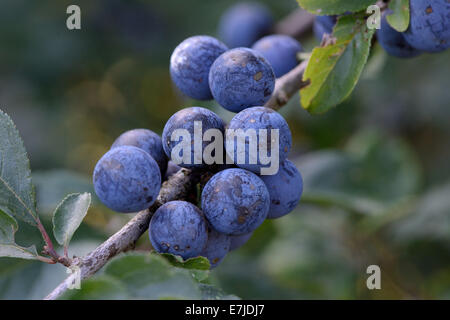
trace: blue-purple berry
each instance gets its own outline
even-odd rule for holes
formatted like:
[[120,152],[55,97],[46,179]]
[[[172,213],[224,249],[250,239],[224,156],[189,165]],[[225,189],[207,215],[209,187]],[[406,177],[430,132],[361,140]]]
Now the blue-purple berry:
[[388,54],[401,58],[407,58],[414,57],[420,54],[421,52],[410,45],[405,39],[402,33],[397,31],[389,25],[386,19],[386,15],[383,14],[381,21],[381,28],[377,31],[377,35],[378,41],[383,48]]
[[335,25],[337,21],[337,16],[332,15],[334,16],[316,16],[313,25],[313,31],[316,38],[320,41],[322,40],[324,34],[332,34],[333,30],[333,28]]
[[405,39],[410,45],[419,50],[430,52],[440,52],[450,47],[450,4],[448,0],[410,0],[410,24],[407,30],[404,34]]
[[269,193],[263,181],[255,174],[242,169],[227,169],[214,175],[205,186],[202,192],[201,202],[203,211],[207,219],[211,225],[216,231],[229,235],[240,235],[252,232],[259,226],[260,226],[267,216],[270,204],[270,198]]
[[206,246],[208,238],[207,227],[207,223],[200,209],[191,203],[184,201],[172,201],[160,206],[151,219],[149,227],[149,238],[155,250],[160,253],[168,253],[181,256],[184,259],[199,256]]
[[264,105],[270,98],[273,92],[276,78],[272,68],[265,58],[261,54],[254,50],[246,48],[237,48],[228,51],[218,57],[216,61],[212,65],[209,76],[209,83],[213,97],[221,106],[230,111],[234,112],[238,112],[248,107]]
[[[172,141],[172,134],[180,129],[185,129],[189,134],[191,139],[188,143],[190,150],[190,155],[186,156],[189,161],[185,161],[176,164],[182,167],[189,168],[198,168],[206,166],[203,157],[203,150],[212,142],[206,141],[201,141],[201,152],[197,153],[199,156],[198,162],[195,157],[195,122],[202,125],[202,135],[209,129],[217,129],[224,135],[224,122],[220,117],[210,110],[200,107],[191,107],[180,110],[171,116],[165,125],[162,136],[164,150],[166,154],[170,159],[174,160],[172,153],[173,149],[180,143],[183,143],[182,138]],[[184,155],[181,152],[176,154],[181,160]]]
[[158,165],[152,157],[146,152],[139,148],[132,146],[121,146],[110,150],[99,160],[95,167],[93,175],[93,180],[95,191],[100,200],[108,207],[114,211],[126,213],[135,212],[149,208],[155,201],[159,193],[161,182],[161,174]]
[[277,174],[273,175],[264,175],[260,177],[266,185],[270,195],[270,200],[271,202],[268,217],[269,219],[273,219],[281,217],[291,212],[299,203],[303,190],[303,182],[301,174],[293,163],[286,159],[281,166]]
[[230,236],[220,233],[213,229],[214,228],[208,227],[208,240],[206,246],[200,255],[205,257],[210,261],[211,269],[217,267],[218,263],[219,265],[230,249]]
[[161,138],[159,135],[150,130],[146,129],[134,129],[125,132],[118,137],[114,142],[111,147],[111,149],[122,146],[134,146],[139,148],[149,153],[158,164],[159,168],[160,166],[161,175],[164,176],[167,166],[168,159],[163,149]]
[[228,49],[226,45],[214,38],[209,36],[193,36],[183,41],[177,46],[172,54],[170,61],[170,72],[172,80],[180,91],[192,98],[199,100],[209,100],[213,98],[209,87],[208,78],[210,67],[217,58]]
[[219,36],[230,48],[241,47],[249,47],[260,38],[270,33],[273,25],[273,19],[271,14],[267,7],[259,3],[253,2],[241,2],[230,7],[222,16],[219,23]]
[[[228,128],[234,130],[238,136],[238,129],[242,129],[243,133],[248,132],[249,129],[253,129],[256,134],[257,144],[257,154],[253,154],[248,137],[245,141],[245,147],[238,143],[238,138],[234,139],[234,143],[230,143],[231,139],[227,136],[226,152],[238,167],[246,169],[256,173],[261,173],[261,168],[268,168],[272,163],[266,164],[261,161],[260,153],[266,154],[275,158],[273,161],[277,161],[279,165],[285,161],[290,151],[292,144],[292,136],[288,125],[284,118],[277,112],[272,109],[265,107],[253,107],[244,110],[235,115],[230,122]],[[278,130],[279,142],[278,147],[273,143],[275,136],[272,136],[272,130]],[[271,153],[272,143],[274,150],[278,150],[278,157]],[[242,160],[238,155],[241,155],[240,148],[246,151]],[[264,141],[268,150],[264,150],[262,142]],[[252,163],[252,157],[254,161],[257,163]],[[262,139],[265,137],[265,141]]]
[[245,234],[237,236],[230,236],[230,247],[229,251],[232,251],[237,249],[241,247],[249,241],[253,234],[253,232],[251,233]]
[[302,47],[300,43],[292,37],[285,35],[269,35],[257,41],[251,48],[262,54],[272,67],[277,78],[282,76],[294,68],[298,63],[297,54],[302,51]]

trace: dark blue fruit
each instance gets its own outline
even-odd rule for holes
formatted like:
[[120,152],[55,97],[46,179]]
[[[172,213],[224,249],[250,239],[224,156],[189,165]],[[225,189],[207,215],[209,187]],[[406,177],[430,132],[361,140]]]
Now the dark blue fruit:
[[246,243],[247,243],[250,238],[252,237],[253,233],[247,233],[249,234],[245,234],[238,236],[230,236],[230,247],[229,251],[235,250],[241,247]]
[[271,65],[277,78],[282,76],[294,68],[298,64],[297,53],[303,50],[300,43],[292,37],[284,35],[270,35],[259,40],[254,44],[252,48],[262,54]]
[[209,261],[211,265],[211,269],[216,267],[223,259],[229,251],[230,247],[230,236],[220,233],[209,227],[208,230],[208,240],[206,246],[200,255],[206,257]]
[[330,34],[332,34],[333,28],[337,21],[337,16],[316,16],[314,21],[313,28],[314,34],[319,41],[321,41],[325,33]]
[[111,149],[122,146],[134,146],[139,148],[145,151],[150,154],[157,163],[160,168],[161,173],[162,177],[166,171],[168,159],[163,149],[162,142],[160,136],[152,131],[147,129],[134,129],[125,132],[116,139],[111,148]]
[[285,162],[281,165],[278,173],[274,175],[266,175],[260,177],[265,183],[270,195],[271,202],[268,216],[267,218],[272,219],[281,217],[291,212],[296,207],[300,200],[303,189],[303,181],[300,173],[292,162],[286,159]]
[[[205,166],[205,164],[202,160],[204,148],[212,143],[208,141],[201,142],[202,136],[199,141],[200,150],[196,153],[200,156],[195,159],[195,147],[196,145],[194,131],[195,122],[201,125],[201,132],[204,133],[209,129],[218,129],[223,135],[224,131],[224,124],[221,118],[211,111],[201,107],[190,107],[180,110],[171,116],[165,125],[162,137],[164,150],[167,156],[173,161],[175,161],[172,151],[178,144],[183,142],[182,137],[172,142],[172,134],[175,132],[181,132],[177,129],[186,129],[190,136],[190,140],[188,141],[189,149],[189,153],[186,157],[186,161],[183,160],[182,163],[175,163],[182,167],[191,168],[197,168]],[[182,151],[178,152],[175,151],[177,156],[181,159],[184,155]]]
[[419,50],[431,52],[437,52],[442,51],[450,47],[450,2],[447,0],[410,0],[410,24],[408,30],[403,34],[406,40],[410,45]]
[[[230,122],[228,129],[236,130],[241,129],[245,132],[250,129],[254,129],[258,143],[257,148],[257,155],[250,147],[249,140],[245,139],[245,156],[244,161],[239,160],[239,155],[243,153],[239,151],[239,147],[243,148],[242,143],[238,144],[238,139],[233,143],[229,145],[230,137],[231,136],[227,135],[226,151],[228,155],[234,162],[237,166],[257,173],[261,173],[261,168],[268,168],[275,160],[280,165],[287,157],[292,145],[292,136],[288,124],[280,114],[272,109],[264,107],[253,107],[244,110],[235,115]],[[278,149],[278,157],[271,153],[272,144],[275,137],[271,133],[271,129],[278,129],[279,140]],[[268,164],[261,163],[260,153],[267,154],[275,158]],[[262,146],[263,138],[266,137],[265,143],[267,146],[267,152]],[[252,165],[252,158],[254,159],[256,163]]]
[[240,235],[252,232],[262,223],[267,216],[270,204],[270,198],[269,193],[263,181],[256,175],[248,171],[241,169],[227,169],[214,175],[205,186],[202,192],[202,209],[207,219],[213,228],[219,232],[230,235]]
[[161,184],[161,175],[159,167],[153,158],[146,152],[139,148],[132,146],[122,146],[109,150],[98,162],[94,170],[93,180],[95,191],[100,200],[108,207],[114,211],[126,213],[135,212],[149,208],[155,201],[158,195]]
[[160,253],[168,253],[181,256],[184,259],[195,257],[200,255],[207,243],[208,238],[207,227],[207,223],[201,211],[194,205],[188,202],[182,201],[172,201],[163,205],[156,211],[151,220],[149,227],[149,238],[155,250]]
[[239,47],[249,47],[256,41],[263,36],[270,33],[273,24],[273,20],[270,12],[264,5],[254,2],[243,2],[230,7],[222,16],[219,23],[219,36],[226,44],[232,48]]
[[254,50],[246,48],[237,48],[228,51],[221,55],[212,65],[209,76],[209,83],[213,97],[218,103],[226,109],[233,112],[238,112],[246,108],[265,104],[270,98],[274,89],[275,83],[275,75],[271,66],[261,54]]
[[402,33],[399,32],[392,28],[387,21],[385,15],[383,15],[381,21],[381,29],[377,30],[377,37],[380,44],[387,53],[393,56],[404,58],[414,57],[420,54],[421,52],[410,45],[405,39]]
[[170,72],[172,80],[175,84],[183,93],[192,98],[200,100],[210,100],[212,97],[208,81],[208,77],[211,66],[218,56],[225,52],[228,49],[225,44],[214,38],[209,36],[193,36],[180,43],[175,49],[170,60]]

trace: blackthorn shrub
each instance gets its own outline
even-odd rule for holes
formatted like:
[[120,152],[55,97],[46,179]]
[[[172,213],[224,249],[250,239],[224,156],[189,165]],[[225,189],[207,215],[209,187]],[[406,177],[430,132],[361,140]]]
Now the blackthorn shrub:
[[219,23],[219,36],[226,44],[232,48],[239,47],[249,47],[260,38],[270,33],[273,24],[273,20],[270,11],[262,4],[254,2],[243,2],[230,7],[222,16]]
[[206,246],[200,255],[206,257],[210,262],[211,268],[215,268],[223,259],[230,250],[230,240],[231,242],[230,236],[218,232],[209,226],[208,231],[208,240]]
[[201,201],[203,211],[207,219],[211,225],[216,231],[229,235],[240,235],[252,232],[266,219],[270,204],[270,198],[269,193],[263,181],[255,174],[245,170],[232,168],[224,170],[214,175],[205,186],[202,192]]
[[[273,157],[271,164],[276,160],[280,165],[287,157],[292,145],[292,136],[288,125],[284,118],[277,112],[272,109],[264,107],[252,107],[244,110],[235,115],[229,123],[229,129],[241,129],[245,131],[249,129],[254,129],[256,134],[257,142],[257,154],[250,148],[250,144],[246,143],[241,147],[245,148],[245,161],[239,160],[241,153],[239,149],[240,145],[237,143],[226,144],[226,151],[228,155],[234,162],[238,166],[256,173],[260,173],[262,168],[270,166],[261,161],[260,152]],[[277,144],[272,145],[274,137],[271,130],[278,129],[279,140],[278,147],[278,157],[275,156],[271,150],[272,146],[276,151]],[[255,164],[251,164],[252,160],[250,156],[257,157]],[[264,141],[267,147],[267,153],[262,148]],[[227,142],[231,140],[227,135]]]
[[405,39],[410,45],[419,50],[430,52],[440,52],[450,47],[450,4],[448,0],[410,0],[410,24],[408,29],[404,34]]
[[269,191],[271,204],[270,205],[269,213],[267,218],[272,219],[281,217],[291,212],[296,207],[300,200],[303,189],[303,182],[301,174],[292,162],[286,159],[281,165],[277,174],[273,175],[264,175],[260,176]]
[[257,41],[252,48],[262,54],[271,65],[277,78],[282,76],[294,68],[298,64],[297,53],[303,50],[300,43],[292,37],[285,35],[269,35]]
[[207,223],[201,211],[194,205],[185,201],[171,201],[161,206],[155,213],[150,221],[149,230],[149,238],[155,250],[160,253],[169,253],[181,256],[186,259],[199,256],[206,246],[208,238]]
[[[218,129],[224,135],[224,122],[220,117],[210,110],[200,107],[190,107],[180,110],[171,116],[165,125],[162,136],[163,143],[163,147],[168,157],[171,159],[172,151],[179,143],[184,142],[182,137],[177,140],[172,138],[172,134],[177,130],[184,129],[190,134],[190,155],[184,155],[189,160],[182,163],[177,163],[179,166],[189,168],[197,168],[206,166],[202,158],[204,148],[211,142],[205,141],[202,142],[202,148],[200,156],[199,163],[195,163],[195,137],[194,133],[196,122],[201,124],[201,131],[202,135],[207,129]],[[182,150],[176,154],[183,158]]]
[[149,153],[158,164],[161,172],[161,176],[164,176],[165,172],[166,172],[168,159],[163,149],[161,138],[159,135],[150,130],[146,129],[134,129],[125,132],[118,137],[112,145],[111,149],[122,146],[134,146],[139,148]]
[[193,36],[180,43],[175,49],[170,60],[170,72],[172,80],[175,84],[183,93],[192,98],[199,100],[210,100],[212,97],[208,81],[208,77],[211,66],[218,56],[225,52],[228,49],[226,45],[214,38],[209,36]]
[[246,48],[238,48],[227,51],[216,59],[211,68],[209,76],[209,83],[213,97],[218,103],[226,109],[233,112],[238,112],[249,107],[263,105],[269,100],[273,92],[275,84],[275,75],[271,66],[261,54],[254,50]]
[[159,193],[161,184],[161,174],[157,163],[148,153],[139,148],[132,146],[121,146],[110,150],[99,160],[95,167],[93,175],[93,180],[95,191],[99,198],[106,206],[115,211],[126,213],[135,212],[149,208],[155,201]]

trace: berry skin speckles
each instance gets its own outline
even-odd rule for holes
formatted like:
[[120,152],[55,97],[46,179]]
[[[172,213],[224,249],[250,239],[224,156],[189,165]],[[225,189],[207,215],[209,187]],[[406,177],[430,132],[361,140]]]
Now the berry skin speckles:
[[410,0],[410,24],[408,29],[404,34],[405,39],[410,45],[419,50],[430,52],[440,52],[450,47],[450,3],[446,0]]
[[132,146],[121,146],[110,150],[99,160],[95,167],[93,175],[93,180],[95,191],[100,200],[109,208],[118,212],[126,213],[137,212],[149,208],[155,201],[158,195],[161,184],[161,175],[160,170],[155,160],[146,152],[139,148]]
[[229,235],[240,235],[252,232],[266,219],[270,204],[270,198],[269,193],[263,181],[256,175],[246,170],[233,168],[222,171],[214,175],[205,186],[202,192],[202,209],[207,219],[213,228],[219,232]]
[[194,36],[185,40],[178,45],[171,56],[170,63],[170,71],[171,77],[176,86],[186,95],[194,99],[201,100],[209,100],[213,98],[209,87],[208,77],[211,66],[218,56],[228,50],[227,46],[215,38],[208,36]]
[[210,69],[209,82],[212,94],[214,98],[221,106],[230,111],[234,112],[238,112],[248,107],[264,105],[270,98],[273,92],[275,84],[275,75],[271,66],[261,54],[254,50],[246,48],[237,48],[228,51],[218,57]]
[[156,211],[151,220],[149,227],[149,238],[155,250],[160,253],[169,253],[180,256],[185,259],[199,256],[204,249],[208,240],[207,223],[201,211],[194,205],[185,201],[172,201],[163,205]]

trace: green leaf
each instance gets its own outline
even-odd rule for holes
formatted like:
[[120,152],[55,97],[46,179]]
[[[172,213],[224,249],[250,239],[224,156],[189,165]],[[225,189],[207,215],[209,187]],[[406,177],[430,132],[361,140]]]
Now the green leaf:
[[423,239],[427,241],[438,240],[447,245],[450,239],[450,221],[449,217],[450,209],[450,180],[445,184],[436,186],[422,195],[415,204],[409,215],[406,216],[395,224],[393,233],[396,238],[404,242],[413,240]]
[[200,288],[202,295],[202,300],[239,300],[240,298],[234,295],[228,295],[221,290],[216,287],[212,285],[206,284],[202,284],[201,283]]
[[56,209],[53,216],[53,231],[55,238],[59,244],[67,247],[73,235],[80,225],[87,213],[91,202],[91,195],[87,192],[82,194],[70,194],[64,199],[62,201]]
[[313,114],[318,114],[326,111],[340,103],[349,96],[356,85],[370,52],[371,41],[374,31],[367,28],[364,18],[349,15],[339,18],[334,30],[333,35],[335,41],[323,47],[317,47],[313,51],[307,67],[303,76],[303,80],[311,82],[301,90],[301,103],[303,107]]
[[165,258],[174,266],[187,269],[208,270],[210,269],[210,263],[208,259],[204,257],[198,257],[192,258],[185,260],[183,260],[183,258],[179,256],[166,253],[160,254],[160,255]]
[[370,5],[374,4],[377,0],[296,0],[302,8],[307,10],[312,13],[318,15],[331,15],[342,14],[348,12],[357,12],[366,9]]
[[191,270],[192,275],[196,281],[201,282],[209,282],[209,277],[210,263],[208,259],[204,257],[198,257],[192,258],[185,260],[180,256],[167,253],[161,253],[163,254],[158,254],[166,259],[169,263],[175,267]]
[[421,173],[416,157],[407,145],[400,140],[384,136],[372,130],[368,130],[358,134],[350,140],[346,152],[330,151],[321,151],[309,154],[300,159],[296,163],[304,178],[304,193],[302,197],[302,202],[336,206],[359,213],[377,215],[387,210],[392,206],[406,198],[413,196],[417,193],[421,182]]
[[80,289],[75,289],[66,291],[64,295],[59,299],[82,300],[102,300],[106,299],[111,300],[120,300],[128,298],[128,294],[125,287],[121,282],[114,278],[104,275],[83,281]]
[[172,267],[167,260],[158,255],[152,254],[139,254],[133,253],[123,255],[111,260],[105,268],[105,274],[113,277],[125,283],[129,292],[134,298],[157,299],[201,299],[201,293],[197,283],[191,274],[188,270]]
[[37,225],[36,220],[38,219],[36,209],[35,193],[31,178],[31,173],[29,161],[24,145],[16,128],[9,116],[0,110],[0,204],[0,209],[12,216],[22,220],[32,225]]
[[[236,296],[226,294],[221,290],[208,283],[203,282],[207,279],[198,279],[199,273],[204,276],[210,271],[204,270],[190,269],[175,267],[165,258],[159,254],[130,252],[115,257],[110,261],[106,265],[102,270],[103,273],[95,276],[89,280],[81,281],[81,290],[72,290],[66,293],[62,298],[65,299],[115,299],[119,298],[124,299],[237,299]],[[198,266],[204,267],[203,261]],[[194,266],[193,262],[190,267]]]
[[406,31],[409,25],[410,13],[409,0],[391,0],[389,3],[389,8],[392,13],[388,13],[386,19],[391,26],[396,30],[400,32]]
[[28,248],[21,247],[15,243],[14,235],[18,228],[17,221],[13,218],[7,214],[0,210],[0,257],[10,257],[26,259],[36,259],[37,255],[36,250],[34,245]]

